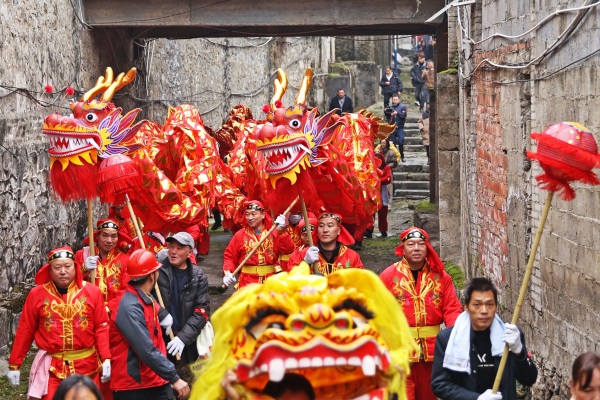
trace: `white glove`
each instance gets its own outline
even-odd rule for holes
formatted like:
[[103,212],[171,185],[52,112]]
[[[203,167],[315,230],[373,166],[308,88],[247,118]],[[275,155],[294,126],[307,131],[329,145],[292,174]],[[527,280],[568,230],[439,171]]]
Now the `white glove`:
[[99,256],[88,256],[85,260],[84,265],[86,270],[95,270],[98,268],[97,267]]
[[492,389],[489,389],[487,390],[479,396],[477,400],[502,400],[502,396],[500,392],[495,393],[492,393]]
[[10,383],[11,384],[15,386],[19,386],[20,382],[20,370],[9,370],[7,373],[7,377]]
[[505,323],[505,331],[503,335],[502,340],[506,342],[510,350],[514,353],[518,355],[522,352],[523,346],[521,341],[520,332],[516,325]]
[[308,264],[312,264],[318,260],[319,258],[319,251],[318,247],[314,246],[310,246],[305,255],[304,259]]
[[287,226],[287,220],[285,216],[286,215],[280,214],[275,220],[274,222],[277,227],[277,229],[282,229]]
[[102,367],[102,371],[101,382],[104,383],[110,380],[111,376],[111,367],[110,360],[108,359],[103,362]]
[[166,336],[167,335],[169,335],[173,323],[173,319],[171,315],[169,314],[166,315],[159,323],[161,327],[165,329]]
[[225,286],[229,286],[235,283],[236,282],[236,278],[232,273],[228,271],[223,278],[223,283]]
[[181,355],[183,350],[185,346],[183,342],[177,337],[175,337],[166,345],[167,351],[170,355],[174,356],[177,354]]

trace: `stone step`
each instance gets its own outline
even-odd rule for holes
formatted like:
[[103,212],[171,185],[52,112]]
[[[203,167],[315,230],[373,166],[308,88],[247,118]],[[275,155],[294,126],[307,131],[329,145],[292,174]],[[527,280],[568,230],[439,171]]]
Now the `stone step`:
[[400,197],[408,199],[422,199],[429,198],[430,194],[429,190],[413,190],[398,189],[394,190],[394,197],[397,197],[396,198]]
[[412,181],[409,180],[405,181],[394,181],[394,189],[417,190],[428,190],[428,192],[430,188],[429,184],[430,184],[429,180],[423,181]]
[[422,139],[420,135],[418,136],[405,136],[404,141],[405,146],[408,145],[418,145],[424,148],[422,145]]
[[427,161],[426,157],[419,157],[419,161],[414,161],[409,158],[416,153],[407,153],[407,162],[402,163],[401,161],[394,171],[394,173],[398,172],[403,173],[401,172],[412,173],[429,173],[429,165],[426,165]]
[[394,182],[409,181],[429,181],[430,173],[426,172],[400,172],[394,171],[393,178]]
[[[404,149],[405,153],[408,152],[423,152],[424,155],[425,153],[425,149],[423,145],[421,144],[407,144],[406,140],[405,139]],[[425,161],[426,163],[426,158]]]

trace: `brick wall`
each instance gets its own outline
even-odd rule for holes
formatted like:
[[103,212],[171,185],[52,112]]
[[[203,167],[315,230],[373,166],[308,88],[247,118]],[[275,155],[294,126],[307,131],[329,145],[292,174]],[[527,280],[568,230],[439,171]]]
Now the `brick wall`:
[[[514,69],[481,68],[476,71],[476,76],[463,83],[461,106],[471,107],[460,136],[461,150],[461,209],[463,258],[469,276],[484,275],[491,276],[501,289],[500,308],[504,320],[509,320],[515,307],[524,272],[547,194],[536,185],[535,178],[542,171],[536,163],[531,164],[524,155],[527,150],[536,149],[529,135],[561,120],[580,122],[591,130],[600,141],[600,114],[595,112],[600,106],[600,55],[596,54],[579,61],[600,47],[600,11],[593,9],[566,43],[544,61],[530,68]],[[540,377],[530,393],[533,399],[565,399],[569,397],[567,386],[572,360],[583,351],[600,351],[600,295],[600,233],[600,188],[575,183],[576,199],[567,203],[555,196],[535,260],[533,273],[519,321],[540,371]],[[516,35],[526,31],[564,3],[552,0],[548,2],[510,2],[491,0],[474,4],[472,19],[472,38],[477,41],[498,32],[508,35]],[[495,62],[517,65],[534,59],[550,45],[573,18],[573,13],[551,20],[531,35],[525,35],[519,43],[498,39],[487,40],[473,47],[472,68],[485,58]],[[570,1],[568,7],[577,6]]]

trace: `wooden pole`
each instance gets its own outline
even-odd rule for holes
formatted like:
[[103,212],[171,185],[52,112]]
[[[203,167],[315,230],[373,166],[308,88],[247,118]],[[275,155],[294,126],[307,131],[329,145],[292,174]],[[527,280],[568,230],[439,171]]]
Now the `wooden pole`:
[[[512,319],[511,324],[516,324],[518,320],[523,302],[528,289],[528,285],[533,269],[533,265],[546,220],[549,212],[554,192],[549,192],[545,202],[545,206],[541,215],[540,221],[529,257],[528,262],[521,287],[518,299]],[[496,394],[500,385],[504,369],[507,361],[509,350],[507,343],[504,349],[492,390]]]
[[[128,195],[125,194],[126,203],[129,211],[131,220],[134,226],[140,245],[142,249],[147,249],[143,240],[143,236],[136,216],[134,212]],[[161,307],[165,308],[161,293],[158,286],[156,281],[154,287],[157,299]],[[174,339],[174,335],[172,330],[170,330],[169,335],[171,339]],[[180,354],[176,354],[176,358],[178,361],[181,359],[179,355]]]
[[[269,230],[251,250],[238,266],[233,273],[234,276],[239,273],[242,268],[251,257],[258,249],[263,242],[267,239],[276,228],[276,224],[273,225]],[[298,196],[282,214],[287,214],[299,200]],[[222,289],[226,289],[228,287],[222,284]]]
[[[93,212],[92,208],[93,204],[92,200],[88,199],[87,202],[87,209],[88,227],[89,247],[90,255],[95,257],[95,243],[93,221]],[[90,279],[91,283],[95,285],[96,271],[91,269],[90,274]]]
[[300,194],[300,199],[302,210],[305,226],[307,230],[308,236],[308,240],[310,247],[314,246],[311,229],[310,228],[310,224],[308,215],[306,205],[301,195]]

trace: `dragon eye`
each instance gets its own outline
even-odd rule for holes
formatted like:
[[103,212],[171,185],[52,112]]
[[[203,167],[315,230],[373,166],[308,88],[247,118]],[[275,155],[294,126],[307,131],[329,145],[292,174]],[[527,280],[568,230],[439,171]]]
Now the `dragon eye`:
[[95,122],[98,118],[98,116],[96,114],[92,113],[87,113],[85,117],[86,121],[91,122]]
[[293,119],[287,124],[292,128],[296,129],[300,128],[301,123],[299,119]]
[[274,322],[269,324],[265,327],[268,329],[284,329],[284,325],[282,323],[276,322]]

